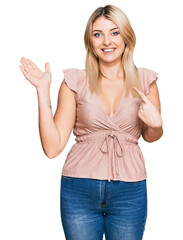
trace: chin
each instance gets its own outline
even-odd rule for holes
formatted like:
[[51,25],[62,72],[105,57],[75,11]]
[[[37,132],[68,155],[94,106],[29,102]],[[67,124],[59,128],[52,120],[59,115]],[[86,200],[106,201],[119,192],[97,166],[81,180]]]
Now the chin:
[[99,61],[109,63],[121,61],[121,58],[100,58],[99,56]]

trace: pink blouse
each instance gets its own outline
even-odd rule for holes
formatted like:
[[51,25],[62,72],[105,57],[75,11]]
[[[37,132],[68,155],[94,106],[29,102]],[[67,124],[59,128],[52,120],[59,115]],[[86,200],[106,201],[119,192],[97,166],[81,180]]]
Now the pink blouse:
[[[146,179],[146,171],[144,158],[138,143],[138,139],[140,138],[143,126],[143,122],[138,116],[138,112],[141,101],[141,98],[134,98],[131,94],[125,99],[125,88],[124,90],[116,111],[113,116],[109,116],[105,110],[98,96],[89,92],[88,81],[85,70],[75,69],[70,69],[64,70],[64,78],[67,85],[74,92],[77,105],[76,119],[73,131],[76,141],[68,153],[62,171],[62,175],[74,177],[106,180],[118,180],[131,182],[132,181],[138,181]],[[158,73],[149,69],[143,68],[138,68],[139,75],[142,83],[143,91],[145,95],[149,94],[150,84],[158,79]]]

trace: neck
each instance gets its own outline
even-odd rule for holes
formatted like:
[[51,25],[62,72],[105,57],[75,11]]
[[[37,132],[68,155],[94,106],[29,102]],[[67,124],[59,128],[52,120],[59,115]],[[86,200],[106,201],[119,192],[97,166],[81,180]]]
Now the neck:
[[106,63],[108,64],[99,61],[99,66],[101,74],[101,76],[111,81],[113,81],[123,78],[123,71],[121,65],[121,61],[117,63]]

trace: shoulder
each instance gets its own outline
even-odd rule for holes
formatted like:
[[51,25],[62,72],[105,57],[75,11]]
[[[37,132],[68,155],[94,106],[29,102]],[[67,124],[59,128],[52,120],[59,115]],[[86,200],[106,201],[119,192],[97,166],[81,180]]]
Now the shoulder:
[[139,75],[141,82],[142,86],[145,94],[148,95],[150,92],[150,86],[152,83],[156,83],[156,82],[158,78],[158,73],[155,71],[151,69],[142,67],[138,67],[138,69],[137,67]]
[[86,73],[85,69],[71,68],[67,68],[69,69],[63,69],[64,77],[65,75],[68,76],[73,77],[71,76],[76,77],[76,76],[79,77],[79,76],[83,77],[81,76],[85,77]]
[[159,74],[157,72],[151,69],[143,67],[137,67],[137,69],[140,75],[144,76],[148,76],[146,75],[155,77]]
[[77,84],[81,83],[79,82],[86,77],[86,73],[85,69],[69,68],[67,69],[63,69],[64,77],[65,81],[71,81],[76,83],[77,81]]
[[71,68],[67,68],[69,69],[63,69],[64,76],[64,80],[68,87],[72,90],[77,94],[77,100],[79,100],[82,90],[86,80],[86,73],[85,69]]

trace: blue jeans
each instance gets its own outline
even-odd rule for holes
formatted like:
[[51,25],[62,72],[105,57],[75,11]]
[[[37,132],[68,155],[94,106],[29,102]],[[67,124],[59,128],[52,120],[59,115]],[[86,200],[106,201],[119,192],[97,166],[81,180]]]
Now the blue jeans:
[[147,201],[146,180],[135,182],[113,181],[86,178],[80,178],[64,176],[62,174],[61,179],[60,204],[61,220],[66,240],[102,240],[104,232],[106,240],[142,240],[147,216]]

